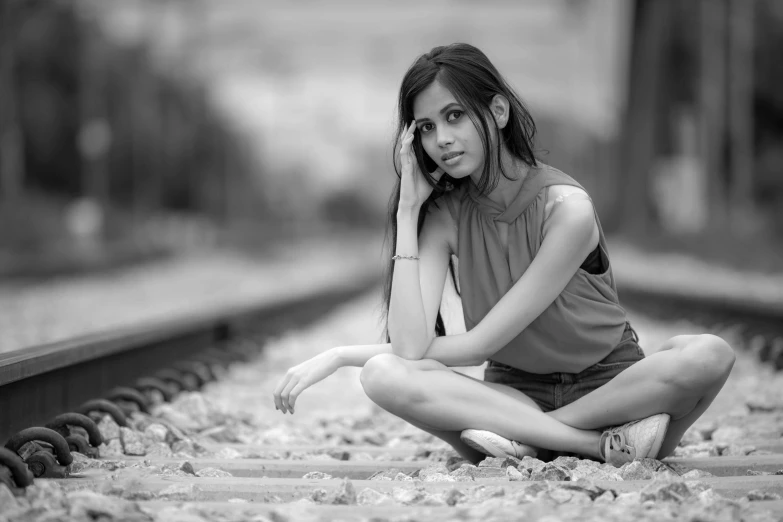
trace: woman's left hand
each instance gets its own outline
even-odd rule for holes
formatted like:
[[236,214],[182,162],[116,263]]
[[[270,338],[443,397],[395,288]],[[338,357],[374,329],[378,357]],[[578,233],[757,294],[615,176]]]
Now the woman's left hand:
[[332,349],[319,354],[312,358],[300,364],[289,369],[274,391],[274,401],[277,409],[284,413],[289,412],[293,414],[296,398],[307,388],[329,376],[341,366],[336,352]]
[[[414,119],[409,126],[406,125],[400,138],[401,147],[399,152],[401,169],[399,209],[419,209],[433,191],[433,187],[428,182],[419,167],[413,145],[416,129]],[[445,172],[439,167],[429,175],[438,182]]]

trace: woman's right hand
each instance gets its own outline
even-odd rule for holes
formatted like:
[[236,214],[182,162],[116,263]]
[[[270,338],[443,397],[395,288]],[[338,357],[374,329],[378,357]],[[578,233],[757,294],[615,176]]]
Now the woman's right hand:
[[293,414],[296,400],[304,390],[327,377],[340,368],[339,356],[335,350],[327,350],[306,361],[289,369],[274,391],[273,395],[276,408],[284,413],[289,412]]
[[[416,131],[415,120],[413,120],[410,125],[405,127],[400,140],[401,144],[400,152],[401,174],[401,180],[399,208],[403,209],[419,209],[432,192],[433,188],[424,177],[419,167],[412,145]],[[445,172],[438,168],[431,175],[437,182]]]

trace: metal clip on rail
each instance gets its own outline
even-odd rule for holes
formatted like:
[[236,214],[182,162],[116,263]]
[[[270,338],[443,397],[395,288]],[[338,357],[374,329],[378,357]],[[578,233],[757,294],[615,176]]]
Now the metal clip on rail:
[[19,496],[23,494],[25,488],[33,483],[34,479],[33,474],[18,454],[6,448],[0,448],[0,483],[5,484],[14,495]]
[[46,424],[46,427],[51,429],[63,436],[68,444],[70,451],[75,451],[91,458],[100,458],[99,447],[103,441],[102,435],[96,424],[88,417],[79,413],[66,413],[57,416],[50,422]]
[[747,343],[750,352],[761,361],[771,365],[777,370],[783,369],[783,337],[777,336],[768,332],[754,334],[747,336],[751,338]]
[[128,406],[128,403],[135,404],[138,411],[148,414],[149,412],[149,402],[145,396],[137,390],[129,387],[115,387],[107,393],[107,399],[117,404],[122,409],[126,416],[132,415],[134,409]]
[[777,371],[783,370],[783,337],[774,337],[770,343],[769,353],[768,357],[768,361],[774,366]]
[[173,364],[172,368],[180,372],[183,376],[183,380],[187,382],[189,388],[193,388],[189,391],[195,391],[214,378],[206,364],[193,361],[180,361]]
[[[5,447],[21,457],[35,477],[54,478],[65,478],[68,474],[67,466],[74,462],[66,441],[60,434],[51,429],[43,427],[32,427],[20,431],[7,442]],[[24,454],[19,454],[19,450],[24,448]],[[47,443],[50,447],[41,445],[40,443]]]
[[[173,390],[174,394],[177,394],[184,390],[187,390],[187,383],[185,382],[181,373],[171,368],[165,368],[156,372],[154,376],[168,385],[171,390]],[[192,389],[187,391],[193,391]]]
[[221,348],[213,347],[205,350],[200,353],[199,356],[204,355],[209,357],[210,359],[218,361],[221,365],[225,365],[237,361],[242,357],[240,353]]
[[259,350],[254,342],[243,340],[236,340],[226,344],[224,351],[230,354],[239,360],[247,362],[258,354]]
[[156,377],[142,377],[137,380],[134,387],[149,398],[155,393],[159,393],[163,401],[171,403],[174,393],[168,383]]
[[222,374],[228,362],[225,358],[216,354],[208,352],[203,352],[191,358],[192,360],[206,366],[212,379],[217,380]]
[[[117,425],[123,427],[127,426],[127,420],[125,415],[121,409],[114,403],[105,399],[95,399],[84,402],[75,412],[90,416],[94,422],[99,422],[104,413],[109,414]],[[93,415],[97,413],[99,415]]]

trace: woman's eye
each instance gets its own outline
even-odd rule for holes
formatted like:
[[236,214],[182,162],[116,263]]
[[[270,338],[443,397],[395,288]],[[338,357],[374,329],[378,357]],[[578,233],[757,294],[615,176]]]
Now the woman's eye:
[[[453,112],[449,113],[448,121],[453,121],[457,119],[462,116],[462,111],[451,111]],[[458,115],[454,118],[452,118],[453,115]]]
[[420,129],[421,132],[427,132],[430,130],[431,124],[428,123],[421,126]]

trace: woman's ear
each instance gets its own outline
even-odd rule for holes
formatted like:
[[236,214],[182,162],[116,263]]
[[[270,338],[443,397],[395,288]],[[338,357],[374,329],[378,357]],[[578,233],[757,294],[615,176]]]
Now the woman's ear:
[[510,105],[507,98],[497,93],[492,99],[490,106],[490,110],[492,113],[498,128],[503,129],[508,122],[510,114]]

